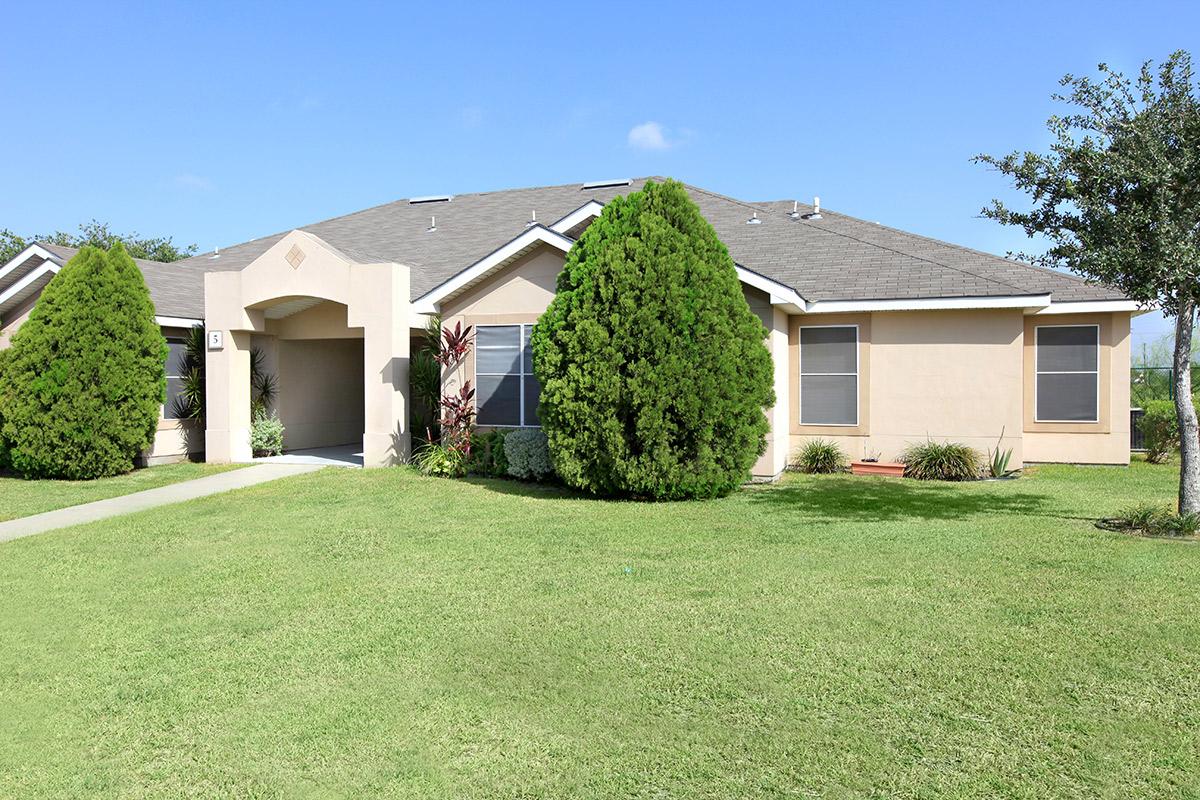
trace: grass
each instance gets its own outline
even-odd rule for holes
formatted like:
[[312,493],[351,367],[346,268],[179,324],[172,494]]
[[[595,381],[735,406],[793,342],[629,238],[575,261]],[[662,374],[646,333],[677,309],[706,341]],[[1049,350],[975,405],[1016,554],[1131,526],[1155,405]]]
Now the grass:
[[0,474],[0,522],[79,504],[115,497],[237,468],[242,465],[218,465],[184,462],[138,469],[124,475],[90,481],[46,480],[26,480]]
[[1200,795],[1200,615],[1195,604],[1200,547],[1100,531],[1091,522],[1139,500],[1170,501],[1176,470],[1137,464],[1130,469],[1042,467],[1016,482],[947,484],[840,476],[788,476],[781,486],[750,489],[722,501],[652,505],[601,502],[505,481],[456,482],[418,477],[408,470],[327,470],[160,510],[17,541],[0,547],[0,710],[0,797],[848,797],[1195,797]]

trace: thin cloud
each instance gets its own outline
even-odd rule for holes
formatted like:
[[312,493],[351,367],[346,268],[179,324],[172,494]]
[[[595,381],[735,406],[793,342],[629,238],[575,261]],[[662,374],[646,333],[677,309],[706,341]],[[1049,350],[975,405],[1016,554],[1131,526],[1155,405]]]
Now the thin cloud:
[[672,149],[691,137],[692,133],[689,129],[681,129],[675,132],[656,121],[649,121],[634,126],[629,132],[627,137],[628,145],[633,149],[649,151],[662,151]]

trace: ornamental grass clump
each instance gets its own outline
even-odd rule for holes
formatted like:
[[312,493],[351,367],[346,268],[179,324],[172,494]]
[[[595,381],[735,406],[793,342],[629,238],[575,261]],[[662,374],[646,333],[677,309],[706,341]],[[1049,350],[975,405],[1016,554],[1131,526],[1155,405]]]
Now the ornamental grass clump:
[[821,439],[813,439],[806,443],[801,450],[794,464],[793,468],[801,472],[812,474],[831,474],[845,471],[847,459],[844,453],[836,443]]
[[982,466],[980,454],[975,450],[961,443],[951,442],[941,443],[930,440],[925,443],[910,445],[900,457],[905,466],[904,476],[920,480],[967,481],[980,479]]
[[713,497],[727,494],[749,478],[751,466],[764,451],[768,423],[762,409],[774,406],[773,367],[763,324],[749,308],[729,252],[680,182],[669,180],[612,200],[572,247],[557,281],[557,293],[532,333],[533,367],[541,386],[538,412],[556,471],[567,485],[593,494],[657,500]]

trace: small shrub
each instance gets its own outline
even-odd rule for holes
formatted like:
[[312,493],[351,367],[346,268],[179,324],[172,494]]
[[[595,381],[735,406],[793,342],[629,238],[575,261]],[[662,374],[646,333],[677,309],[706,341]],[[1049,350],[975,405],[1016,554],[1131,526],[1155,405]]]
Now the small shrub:
[[467,464],[467,473],[488,477],[502,477],[507,475],[508,463],[504,445],[507,432],[499,429],[484,433],[477,432],[472,434],[471,441],[471,454]]
[[260,409],[255,415],[252,422],[250,439],[252,451],[255,456],[272,456],[281,454],[283,450],[283,436],[285,427],[275,413],[269,414]]
[[1200,533],[1200,513],[1191,513],[1178,515],[1165,505],[1149,503],[1142,503],[1122,510],[1116,517],[1097,523],[1101,527],[1139,533],[1145,535],[1171,537],[1192,537]]
[[1195,512],[1178,515],[1169,515],[1161,520],[1153,532],[1159,535],[1177,537],[1187,537],[1196,536],[1200,531],[1200,513]]
[[928,441],[921,444],[910,445],[902,454],[901,459],[905,465],[905,476],[921,480],[965,481],[978,479],[981,474],[981,460],[978,452],[963,444],[952,442],[941,443]]
[[1179,443],[1178,423],[1174,403],[1168,400],[1154,400],[1145,404],[1144,414],[1139,423],[1143,438],[1147,460],[1151,463],[1164,463],[1178,447]]
[[1118,527],[1148,531],[1157,528],[1163,519],[1172,515],[1169,508],[1161,504],[1141,503],[1122,510],[1113,520]]
[[846,468],[846,457],[840,446],[835,443],[821,439],[812,439],[804,445],[795,463],[795,468],[802,472],[812,474],[825,474],[843,472]]
[[995,450],[989,449],[987,454],[988,458],[988,474],[993,478],[1002,478],[1012,474],[1016,470],[1010,470],[1008,466],[1010,462],[1013,450],[1009,448],[1006,450],[1001,450],[1001,446],[1004,436],[1004,429],[1002,428]]
[[463,453],[457,448],[441,442],[433,442],[424,444],[415,450],[412,457],[412,463],[421,474],[432,477],[458,478],[466,475],[466,459]]
[[508,464],[507,469],[509,475],[522,479],[540,481],[545,480],[556,473],[550,456],[546,435],[542,430],[533,429],[512,431],[504,439],[504,450]]

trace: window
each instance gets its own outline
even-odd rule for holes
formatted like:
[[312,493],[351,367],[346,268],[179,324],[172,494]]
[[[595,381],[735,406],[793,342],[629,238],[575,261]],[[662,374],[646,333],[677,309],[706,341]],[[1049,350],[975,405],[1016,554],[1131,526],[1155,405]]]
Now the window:
[[186,403],[182,396],[187,369],[186,352],[186,340],[179,338],[167,338],[168,350],[169,350],[165,368],[167,385],[167,391],[163,414],[163,419],[178,419],[186,417]]
[[1098,356],[1099,325],[1039,326],[1035,328],[1035,422],[1098,422],[1099,379]]
[[856,426],[858,422],[858,326],[853,326],[800,327],[800,425]]
[[477,325],[475,356],[477,423],[481,425],[518,427],[534,427],[540,425],[536,412],[541,388],[533,374],[530,336],[533,324],[517,325]]

